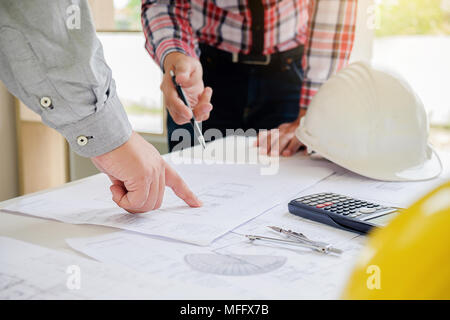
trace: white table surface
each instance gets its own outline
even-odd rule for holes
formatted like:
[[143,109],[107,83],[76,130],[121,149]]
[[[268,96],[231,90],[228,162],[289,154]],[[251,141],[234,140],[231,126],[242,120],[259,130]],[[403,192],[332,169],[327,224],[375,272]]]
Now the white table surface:
[[[68,183],[56,188],[50,189],[0,202],[0,236],[5,236],[53,249],[73,254],[84,256],[68,246],[65,241],[65,238],[88,237],[101,235],[118,231],[119,229],[110,227],[84,224],[78,225],[40,218],[17,213],[13,213],[1,211],[2,208],[21,199],[40,193],[51,192],[52,190],[59,189],[75,184],[82,183],[84,178],[76,181]],[[450,153],[441,153],[441,157],[444,165],[444,172],[448,173],[450,170]]]
[[[71,248],[66,244],[65,239],[69,238],[86,237],[96,236],[109,233],[116,232],[121,229],[110,227],[84,224],[80,225],[72,224],[16,213],[1,211],[1,209],[21,199],[38,194],[49,192],[59,189],[65,188],[74,184],[83,183],[84,178],[58,187],[49,189],[0,202],[0,236],[4,236],[53,249],[87,257]],[[191,149],[186,149],[186,154],[191,155],[191,150],[197,151],[198,146]],[[235,144],[229,145],[227,143],[227,148],[234,148]],[[245,145],[239,145],[239,149],[245,147]],[[164,158],[169,157],[168,153]],[[219,140],[213,143],[219,143]]]
[[[72,254],[80,255],[86,257],[72,249],[66,244],[65,239],[73,237],[86,237],[95,236],[118,231],[119,229],[110,227],[91,225],[78,225],[65,223],[53,220],[45,219],[22,214],[0,211],[0,236],[4,236],[54,249]],[[59,189],[75,184],[82,183],[84,178],[76,181],[65,184],[59,187],[50,189],[0,202],[0,209],[21,199],[40,193],[51,192],[52,190]]]

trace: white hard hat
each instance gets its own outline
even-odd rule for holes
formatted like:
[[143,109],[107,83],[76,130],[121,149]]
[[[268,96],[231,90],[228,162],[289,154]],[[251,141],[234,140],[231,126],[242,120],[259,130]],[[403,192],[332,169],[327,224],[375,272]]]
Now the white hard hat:
[[320,89],[312,100],[307,112],[296,131],[297,138],[311,150],[347,169],[370,178],[389,181],[407,181],[432,179],[442,172],[442,165],[438,156],[428,143],[428,125],[427,116],[422,102],[405,81],[391,74],[376,70],[361,61],[348,66],[329,79]]

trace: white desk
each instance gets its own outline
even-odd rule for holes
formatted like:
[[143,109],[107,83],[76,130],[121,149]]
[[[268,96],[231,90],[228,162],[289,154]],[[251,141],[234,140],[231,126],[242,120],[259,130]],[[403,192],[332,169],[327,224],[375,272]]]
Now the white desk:
[[[51,220],[33,217],[31,216],[0,211],[0,236],[4,236],[64,252],[74,255],[78,255],[85,256],[70,248],[64,240],[68,238],[76,238],[97,236],[115,232],[119,230],[115,228],[82,224],[84,225],[69,224]],[[0,202],[0,209],[21,199],[30,195],[25,196]],[[56,189],[62,189],[75,184],[82,184],[84,179],[61,186],[61,187],[44,191],[40,193],[49,192]],[[445,161],[446,165],[450,162]]]
[[[120,230],[116,228],[92,225],[83,225],[69,224],[51,220],[34,217],[27,215],[0,211],[0,236],[5,236],[53,249],[64,251],[74,254],[79,254],[69,247],[63,239],[77,237],[88,237],[110,233]],[[68,183],[58,187],[0,202],[0,209],[1,209],[19,200],[36,194],[40,194],[50,192],[54,190],[62,189],[75,184],[82,184],[85,179],[81,179],[76,181]],[[237,148],[242,149],[253,142],[248,143],[237,143]],[[190,150],[185,150],[187,155],[191,155]],[[223,157],[225,154],[218,154],[217,157]],[[226,153],[233,154],[232,151],[227,150]]]
[[[65,242],[64,238],[75,237],[86,237],[105,234],[117,231],[119,229],[108,227],[89,225],[81,225],[69,224],[51,220],[34,217],[26,215],[0,211],[0,236],[4,236],[58,250],[67,252],[71,254],[78,254],[75,250],[71,249]],[[36,194],[53,191],[52,190],[64,188],[70,185],[82,183],[84,179],[62,185],[61,187],[51,189],[0,202],[0,209],[20,199]]]

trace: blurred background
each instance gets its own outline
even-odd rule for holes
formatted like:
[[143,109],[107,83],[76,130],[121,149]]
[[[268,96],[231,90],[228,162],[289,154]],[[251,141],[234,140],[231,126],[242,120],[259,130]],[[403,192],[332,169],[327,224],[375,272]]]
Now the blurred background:
[[[391,70],[405,77],[422,99],[428,113],[431,127],[430,141],[439,150],[450,151],[450,0],[358,0],[357,34],[351,61],[363,60],[382,68]],[[113,71],[119,96],[125,107],[134,130],[138,131],[162,153],[167,153],[165,119],[162,97],[159,87],[162,75],[159,68],[146,52],[140,19],[141,0],[89,0],[99,37],[104,47],[105,58]],[[90,160],[79,157],[70,151],[64,139],[55,131],[44,126],[39,117],[24,106],[17,99],[10,95],[0,81],[0,145],[3,149],[0,155],[0,200],[52,187],[97,173]]]

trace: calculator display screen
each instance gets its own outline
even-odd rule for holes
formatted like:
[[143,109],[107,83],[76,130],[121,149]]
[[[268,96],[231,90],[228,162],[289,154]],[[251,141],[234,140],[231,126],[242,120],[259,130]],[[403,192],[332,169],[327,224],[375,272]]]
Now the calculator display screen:
[[386,226],[392,219],[393,218],[399,214],[399,213],[400,212],[396,211],[394,212],[367,220],[365,221],[368,221],[373,224],[381,226]]

